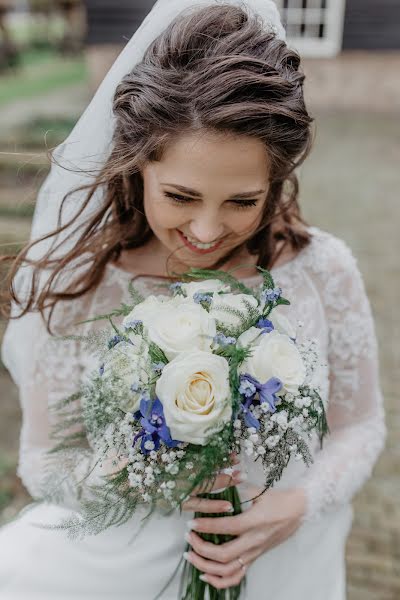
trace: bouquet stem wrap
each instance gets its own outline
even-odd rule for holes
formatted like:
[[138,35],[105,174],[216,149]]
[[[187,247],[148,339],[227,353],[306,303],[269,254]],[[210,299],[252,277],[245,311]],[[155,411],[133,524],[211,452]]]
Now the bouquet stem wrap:
[[[217,589],[200,579],[201,572],[195,566],[188,562],[185,562],[182,578],[182,589],[181,600],[205,600],[206,598],[210,600],[239,600],[241,591],[245,581],[244,578],[239,585],[231,588],[221,590]],[[235,510],[231,513],[214,514],[195,513],[195,518],[222,517],[236,515],[242,513],[240,497],[237,489],[234,485],[218,493],[207,493],[199,495],[199,497],[215,500],[222,500],[230,502]],[[234,539],[233,535],[198,533],[203,539],[217,545],[225,543]],[[188,544],[186,551],[191,550]]]

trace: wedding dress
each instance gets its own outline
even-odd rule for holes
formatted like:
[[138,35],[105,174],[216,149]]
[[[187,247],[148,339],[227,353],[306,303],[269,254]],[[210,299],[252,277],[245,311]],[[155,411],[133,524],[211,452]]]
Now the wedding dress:
[[[376,341],[370,307],[356,261],[343,241],[315,227],[311,227],[312,242],[289,262],[271,270],[276,282],[291,301],[286,314],[294,322],[302,321],[298,339],[316,338],[326,368],[323,372],[324,399],[327,404],[330,432],[321,451],[316,439],[312,439],[314,462],[308,469],[301,461],[291,461],[277,488],[303,487],[307,497],[307,512],[303,523],[294,535],[257,559],[247,572],[247,587],[242,597],[247,600],[273,599],[278,600],[342,600],[345,596],[344,548],[352,519],[351,499],[368,477],[382,447],[385,435],[382,399],[379,383]],[[166,584],[178,565],[185,547],[185,522],[193,517],[190,512],[171,516],[154,515],[141,530],[140,513],[121,527],[113,527],[99,535],[71,541],[64,532],[39,529],[35,524],[59,523],[62,517],[80,508],[75,485],[94,463],[94,452],[88,451],[87,460],[76,465],[69,474],[63,504],[37,505],[22,511],[18,518],[0,529],[0,600],[153,600]],[[51,446],[49,435],[55,416],[49,409],[58,400],[76,391],[78,384],[93,367],[93,362],[74,339],[61,342],[49,336],[39,316],[35,315],[32,322],[34,345],[22,350],[28,355],[23,372],[15,373],[9,364],[12,376],[20,383],[20,400],[23,414],[18,474],[33,497],[40,493],[46,452]],[[69,324],[108,311],[129,299],[128,284],[133,275],[110,263],[103,279],[96,289],[80,299],[58,305],[54,323],[68,329]],[[241,463],[250,483],[262,484],[262,473],[250,457]],[[162,600],[178,600],[179,571],[171,584],[160,596]],[[154,292],[153,280],[138,279],[136,283],[142,293]],[[3,358],[10,357],[11,335],[7,329],[3,346]],[[92,483],[100,474],[101,468],[96,467],[87,480]],[[261,281],[256,277],[245,282],[256,287]],[[97,325],[91,323],[81,327],[88,331]]]

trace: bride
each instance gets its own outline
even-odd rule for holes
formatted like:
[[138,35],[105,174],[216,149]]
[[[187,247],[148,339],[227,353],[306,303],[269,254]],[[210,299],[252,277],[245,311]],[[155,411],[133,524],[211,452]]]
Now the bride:
[[[116,62],[69,138],[54,153],[53,168],[39,195],[29,245],[16,257],[9,274],[12,315],[3,342],[3,360],[19,388],[23,416],[18,473],[34,499],[43,496],[45,458],[52,444],[50,433],[56,423],[52,405],[73,393],[93,366],[77,339],[60,344],[55,335],[92,330],[95,323],[76,326],[77,322],[110,310],[128,299],[128,284],[131,279],[148,295],[161,278],[195,267],[238,268],[234,274],[254,287],[262,282],[255,265],[267,267],[293,304],[281,308],[294,324],[300,322],[299,338],[315,338],[325,363],[322,379],[330,432],[322,450],[313,438],[313,466],[291,461],[278,485],[252,502],[241,515],[193,521],[193,512],[224,512],[222,501],[188,498],[183,511],[167,517],[157,513],[141,529],[140,516],[95,536],[72,540],[63,531],[39,528],[78,510],[87,486],[113,467],[95,467],[95,450],[59,478],[59,502],[31,504],[0,531],[0,597],[4,600],[85,600],[102,598],[124,600],[179,600],[179,573],[166,588],[189,541],[190,551],[184,555],[216,589],[230,588],[246,576],[245,599],[342,600],[345,596],[344,549],[352,518],[351,499],[370,474],[385,438],[374,326],[361,275],[350,249],[337,237],[303,222],[297,202],[296,168],[306,157],[311,147],[311,120],[303,100],[303,76],[297,53],[286,46],[277,8],[268,0],[159,0]],[[241,457],[234,476],[219,474],[215,486],[238,485],[242,497],[254,497],[263,479],[257,462]],[[203,541],[198,532],[231,533],[236,539],[221,546]]]

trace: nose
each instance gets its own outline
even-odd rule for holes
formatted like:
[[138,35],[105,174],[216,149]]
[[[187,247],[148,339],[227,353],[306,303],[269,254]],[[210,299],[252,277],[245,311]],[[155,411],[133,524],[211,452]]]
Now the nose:
[[224,229],[223,223],[220,222],[217,215],[213,214],[202,214],[204,215],[199,215],[191,221],[189,228],[192,236],[202,243],[210,243],[222,236]]

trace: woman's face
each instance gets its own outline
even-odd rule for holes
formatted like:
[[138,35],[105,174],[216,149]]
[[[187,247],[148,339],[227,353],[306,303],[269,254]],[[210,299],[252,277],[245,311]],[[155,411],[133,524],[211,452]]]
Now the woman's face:
[[249,137],[230,136],[209,132],[185,134],[167,148],[161,161],[148,163],[142,172],[144,185],[144,206],[146,217],[163,253],[173,253],[175,258],[187,267],[193,266],[206,268],[213,265],[230,251],[250,237],[259,223],[268,192],[269,178],[269,160],[264,144],[259,140]]

